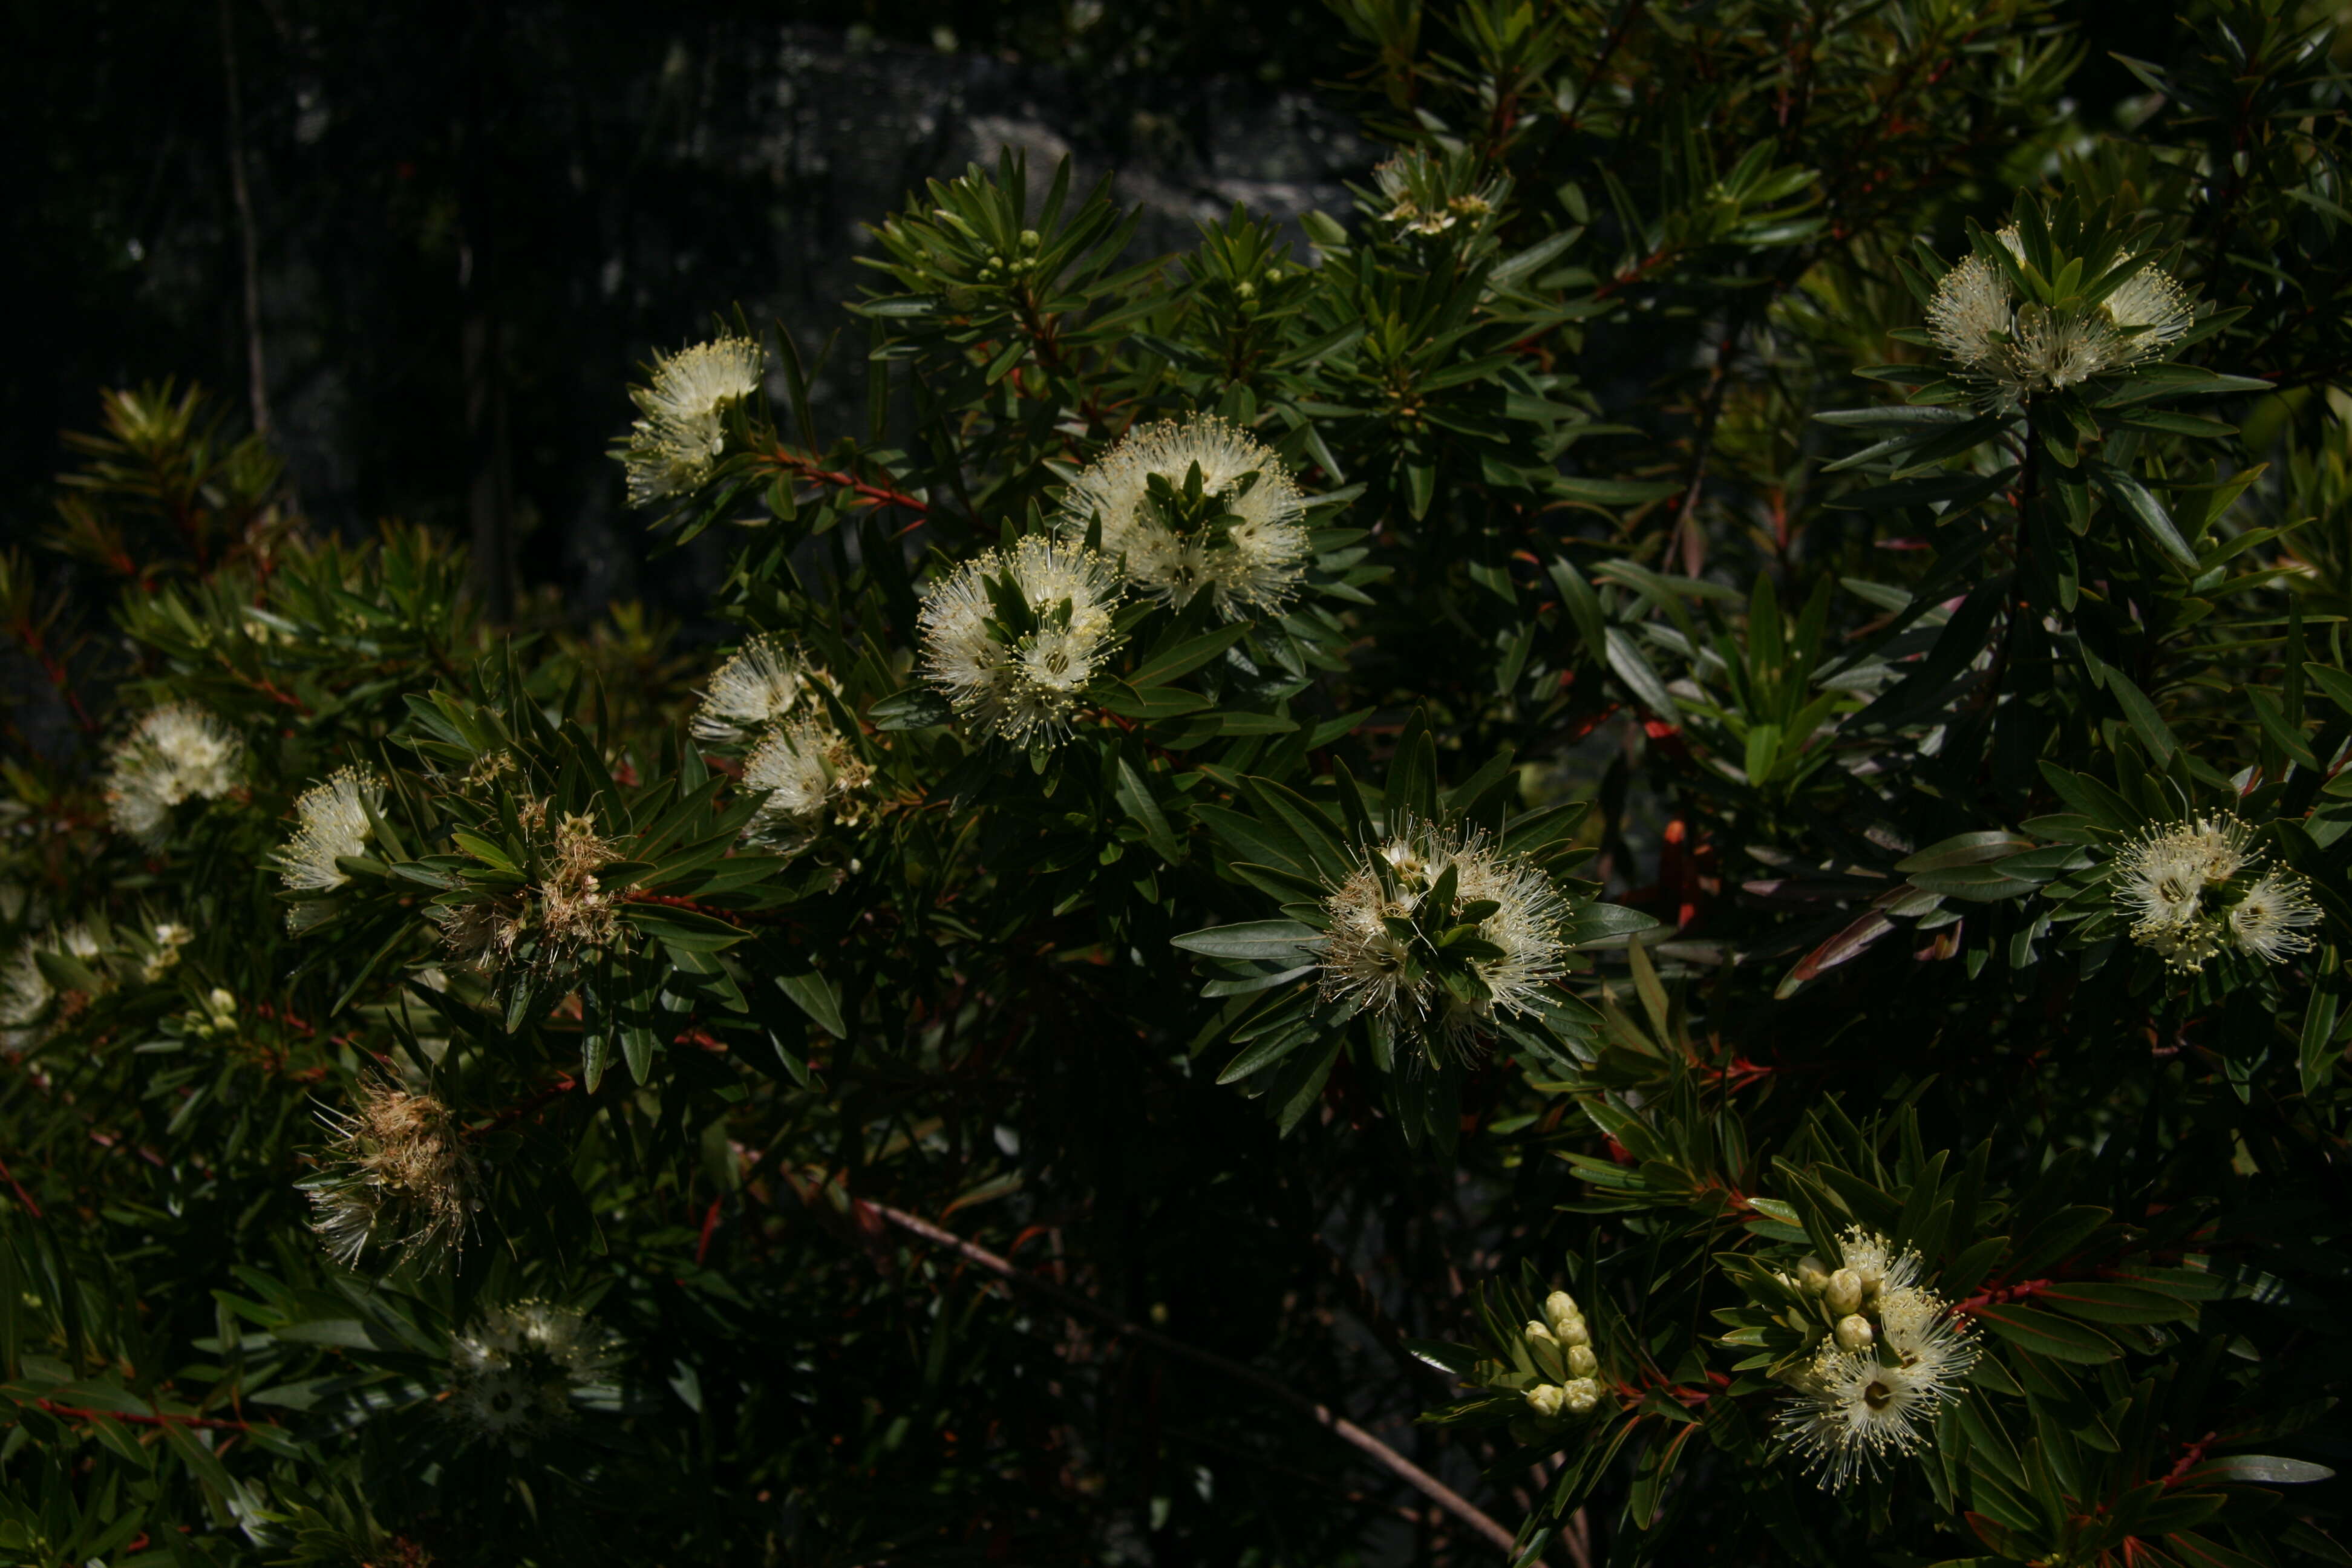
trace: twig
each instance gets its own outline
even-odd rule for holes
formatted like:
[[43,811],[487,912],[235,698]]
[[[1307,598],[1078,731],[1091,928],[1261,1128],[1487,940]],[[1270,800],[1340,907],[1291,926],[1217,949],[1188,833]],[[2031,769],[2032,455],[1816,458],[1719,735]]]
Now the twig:
[[0,1179],[5,1179],[19,1201],[36,1220],[43,1217],[41,1208],[14,1174],[4,1160],[0,1162]]
[[226,93],[228,156],[232,192],[240,232],[249,395],[255,433],[266,438],[272,434],[273,423],[268,401],[261,318],[257,228],[245,163],[239,70],[235,47],[231,0],[220,0],[220,30]]
[[35,1398],[27,1403],[49,1414],[71,1419],[89,1419],[107,1418],[131,1424],[168,1427],[175,1425],[188,1427],[250,1432],[254,1425],[247,1421],[193,1416],[103,1410],[58,1403],[46,1398]]
[[847,489],[877,505],[897,506],[926,517],[930,510],[926,502],[894,488],[873,484],[846,472],[824,468],[814,460],[779,447],[773,456],[777,464],[809,479]]
[[857,1208],[951,1251],[967,1261],[1013,1284],[1050,1298],[1067,1309],[1089,1316],[1121,1336],[1249,1384],[1301,1411],[1426,1496],[1508,1557],[1516,1550],[1516,1535],[1445,1484],[1346,1417],[1255,1369],[1130,1322],[1087,1297],[1024,1272],[1008,1260],[925,1220],[882,1204],[856,1199]]

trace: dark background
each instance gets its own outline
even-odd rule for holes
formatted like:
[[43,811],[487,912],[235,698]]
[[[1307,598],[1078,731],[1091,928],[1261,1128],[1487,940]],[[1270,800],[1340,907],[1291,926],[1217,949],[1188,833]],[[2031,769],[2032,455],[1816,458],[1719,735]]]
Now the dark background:
[[[649,562],[604,449],[630,418],[625,383],[649,350],[691,342],[732,304],[787,322],[806,353],[819,352],[859,284],[866,234],[922,183],[1013,144],[1043,170],[1065,151],[1149,214],[1139,249],[1169,250],[1237,199],[1264,213],[1339,210],[1380,152],[1355,132],[1343,27],[1311,0],[971,0],[968,3],[604,5],[575,0],[366,5],[300,0],[16,0],[0,88],[8,157],[0,161],[0,286],[16,305],[16,340],[0,381],[0,538],[23,542],[47,524],[61,429],[93,426],[100,388],[171,375],[220,391],[242,422],[268,417],[304,510],[323,525],[355,532],[387,516],[442,524],[471,537],[488,562],[495,603],[519,584],[553,586],[580,616],[622,595],[690,620],[710,587],[709,551]],[[2170,47],[2170,11],[2105,0],[2064,8],[2091,45],[2076,83],[2087,116],[2139,89],[2107,50],[2161,57]],[[856,428],[858,345],[844,338],[817,394]]]

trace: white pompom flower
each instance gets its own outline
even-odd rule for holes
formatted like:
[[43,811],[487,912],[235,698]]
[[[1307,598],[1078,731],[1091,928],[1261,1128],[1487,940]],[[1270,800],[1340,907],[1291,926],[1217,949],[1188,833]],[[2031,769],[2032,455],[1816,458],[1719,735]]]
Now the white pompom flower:
[[219,799],[236,788],[244,748],[240,738],[215,715],[193,703],[173,703],[149,711],[110,754],[105,788],[110,817],[117,830],[153,843],[167,828],[172,808],[191,798]]
[[769,793],[745,830],[747,837],[793,852],[805,847],[829,819],[851,824],[859,816],[858,797],[872,780],[872,770],[845,739],[822,720],[811,718],[772,730],[746,759],[742,777],[744,789]]
[[713,672],[706,693],[690,721],[690,731],[697,740],[719,743],[740,741],[787,718],[828,680],[824,671],[803,659],[789,643],[764,634],[747,642]]
[[1796,1393],[1779,1417],[1782,1437],[1814,1468],[1824,1489],[1842,1489],[1862,1477],[1877,1474],[1890,1458],[1913,1452],[1931,1442],[1937,1415],[1960,1390],[1981,1351],[1967,1322],[1940,1295],[1919,1282],[1925,1262],[1915,1249],[1899,1250],[1883,1235],[1853,1227],[1840,1237],[1843,1264],[1829,1281],[1851,1280],[1855,1300],[1830,1307],[1846,1314],[1790,1381]]
[[1083,689],[1103,668],[1118,643],[1113,617],[1121,595],[1115,567],[1103,556],[1066,542],[1032,535],[1005,550],[990,550],[964,563],[928,591],[918,614],[925,679],[948,699],[961,718],[993,736],[1019,745],[1063,737]]
[[2304,878],[2281,868],[2260,870],[2249,825],[2225,812],[2147,828],[2118,847],[2109,868],[2109,883],[2117,910],[2129,918],[2133,941],[2152,950],[2178,973],[2193,973],[2224,952],[2236,951],[2267,963],[2279,963],[2315,945],[2307,931],[2323,918]]
[[[1162,423],[1135,428],[1071,482],[1057,527],[1063,538],[1078,542],[1098,526],[1101,547],[1139,593],[1179,609],[1204,592],[1227,620],[1279,609],[1297,591],[1311,552],[1304,497],[1280,457],[1248,433],[1213,416]],[[1196,516],[1171,515],[1195,509],[1154,499],[1155,478],[1181,498],[1196,467],[1202,500]]]
[[687,348],[673,355],[656,354],[649,384],[630,393],[643,415],[634,425],[631,438],[619,454],[625,469],[630,504],[642,507],[692,490],[708,479],[716,458],[725,450],[725,415],[731,405],[760,389],[765,363],[760,344],[750,339],[729,336]]
[[2320,921],[2323,913],[2309,891],[2309,883],[2302,877],[2283,869],[2272,868],[2245,891],[2227,914],[2231,940],[2236,947],[2272,964],[2294,955],[2310,950],[2316,944],[2308,929]]
[[473,1330],[452,1338],[449,1417],[519,1449],[530,1438],[563,1424],[574,1416],[581,1396],[605,1385],[618,1359],[619,1343],[612,1334],[575,1310],[541,1301],[530,1301],[489,1310]]
[[[1928,333],[1964,381],[1976,384],[1983,400],[1993,406],[2013,408],[2038,395],[2057,391],[2146,362],[2187,333],[2195,321],[2194,310],[2185,291],[2168,273],[2144,264],[2095,305],[2020,302],[2002,267],[1987,257],[1970,253],[1940,279],[1926,311]],[[2015,225],[2001,229],[1994,238],[2012,256],[2023,259],[2023,243]],[[2135,259],[2127,250],[2117,257],[2117,265]]]
[[[1331,923],[1320,951],[1321,991],[1328,1000],[1348,1000],[1402,1035],[1441,1041],[1457,1052],[1493,1029],[1496,1015],[1528,1013],[1540,991],[1563,973],[1570,947],[1562,933],[1570,905],[1548,874],[1524,857],[1503,854],[1480,832],[1404,817],[1324,900]],[[1473,925],[1479,948],[1460,962],[1469,999],[1443,983],[1439,973],[1453,950],[1433,945],[1437,936],[1456,924]],[[1445,910],[1428,905],[1450,870],[1454,892]]]
[[[341,887],[351,879],[336,863],[341,858],[363,856],[372,830],[369,811],[381,809],[385,787],[383,776],[365,767],[344,767],[306,791],[294,802],[298,828],[274,856],[282,884],[290,890],[325,892]],[[299,931],[320,918],[320,905],[298,903],[288,914],[289,930]]]

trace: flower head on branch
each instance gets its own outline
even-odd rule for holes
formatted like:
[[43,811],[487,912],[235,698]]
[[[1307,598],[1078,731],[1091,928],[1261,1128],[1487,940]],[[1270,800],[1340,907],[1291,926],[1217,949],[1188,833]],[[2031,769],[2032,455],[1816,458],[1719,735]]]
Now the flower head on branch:
[[410,1092],[386,1080],[363,1079],[350,1113],[324,1112],[333,1150],[330,1172],[302,1184],[313,1208],[312,1227],[339,1262],[353,1268],[372,1243],[431,1261],[462,1246],[478,1205],[479,1172],[463,1130],[451,1108],[435,1095]]
[[625,468],[631,505],[643,507],[693,490],[709,478],[715,460],[726,448],[726,411],[761,387],[764,364],[761,347],[751,339],[730,336],[694,345],[670,355],[656,354],[649,384],[630,392],[642,415],[619,455]]
[[1141,594],[1179,609],[1204,592],[1228,620],[1278,609],[1296,591],[1310,552],[1303,495],[1277,454],[1246,432],[1213,416],[1199,416],[1183,423],[1163,422],[1134,429],[1072,481],[1059,526],[1063,538],[1077,542],[1097,528],[1103,552],[1118,561],[1120,573]]
[[1561,934],[1570,903],[1548,874],[1526,858],[1501,853],[1483,832],[1405,818],[1363,857],[1358,868],[1324,901],[1332,922],[1321,953],[1322,990],[1327,998],[1350,1000],[1402,1036],[1424,1037],[1459,1051],[1492,1028],[1496,1015],[1529,1012],[1539,992],[1562,973],[1569,945]]
[[[338,889],[351,879],[336,862],[363,855],[372,829],[370,812],[381,809],[386,785],[381,775],[365,767],[345,767],[304,792],[295,802],[298,829],[275,855],[282,884],[290,890],[324,892]],[[299,931],[320,919],[324,906],[313,901],[295,905],[287,917],[289,930]]]
[[824,671],[805,661],[789,643],[766,634],[748,641],[712,673],[707,692],[689,723],[695,739],[718,743],[739,742],[786,719],[811,696],[814,687],[830,684]]
[[2112,861],[2108,876],[2117,908],[2133,920],[2129,930],[2135,942],[2156,952],[2176,973],[2194,973],[2218,954],[2233,951],[2275,964],[2315,945],[2307,929],[2320,921],[2321,912],[2304,879],[2286,869],[2272,868],[2248,881],[2259,860],[2249,848],[2252,828],[2234,816],[2221,812],[2147,829],[2124,844]]
[[1118,642],[1113,616],[1120,595],[1112,562],[1083,547],[1034,535],[1023,538],[1009,550],[992,549],[964,563],[926,595],[919,616],[925,679],[949,699],[959,714],[991,735],[1016,744],[1063,738],[1083,688],[1099,672]]
[[[2019,300],[2002,264],[1992,257],[1972,253],[1946,272],[1936,287],[1927,311],[1928,332],[1962,378],[1995,406],[2016,407],[2030,399],[2144,363],[2185,334],[2195,321],[2191,303],[2175,279],[2152,265],[2143,264],[2099,300],[2043,303]],[[2012,258],[2023,260],[2023,241],[2012,225],[1994,237]],[[2137,258],[2127,250],[2116,259],[2119,267]]]
[[105,787],[110,816],[117,830],[152,842],[162,837],[173,807],[190,798],[219,799],[236,786],[243,752],[243,742],[215,715],[191,703],[172,703],[149,711],[111,753]]
[[602,1385],[618,1359],[618,1343],[611,1333],[575,1310],[539,1300],[490,1310],[473,1329],[452,1338],[449,1417],[518,1451],[531,1438],[572,1420],[578,1398]]

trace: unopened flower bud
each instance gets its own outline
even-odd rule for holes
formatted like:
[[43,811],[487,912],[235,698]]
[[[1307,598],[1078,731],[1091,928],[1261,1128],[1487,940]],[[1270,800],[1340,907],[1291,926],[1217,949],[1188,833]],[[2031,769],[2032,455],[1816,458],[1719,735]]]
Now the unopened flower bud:
[[1588,1346],[1580,1345],[1570,1348],[1567,1356],[1567,1364],[1570,1373],[1579,1378],[1590,1378],[1597,1369],[1597,1360]]
[[1824,1292],[1825,1300],[1833,1315],[1843,1317],[1854,1313],[1862,1303],[1863,1289],[1859,1276],[1852,1268],[1841,1268],[1830,1276]]
[[1849,1352],[1860,1352],[1869,1349],[1874,1342],[1874,1331],[1868,1321],[1858,1314],[1850,1314],[1841,1319],[1835,1325],[1834,1336],[1840,1349]]
[[1561,1326],[1557,1335],[1558,1340],[1563,1344],[1570,1346],[1589,1345],[1591,1338],[1587,1325],[1580,1317],[1568,1321]]
[[1564,1290],[1555,1290],[1547,1297],[1543,1309],[1546,1317],[1556,1331],[1568,1322],[1581,1321],[1580,1310],[1572,1297]]
[[1799,1287],[1809,1294],[1821,1294],[1827,1287],[1831,1276],[1819,1257],[1809,1254],[1800,1259],[1796,1267],[1796,1277]]
[[1526,1324],[1525,1332],[1529,1341],[1541,1342],[1554,1342],[1555,1338],[1549,1327],[1543,1321],[1531,1320]]
[[1591,1411],[1598,1402],[1601,1391],[1598,1382],[1591,1377],[1576,1377],[1564,1385],[1561,1391],[1563,1404],[1571,1414],[1583,1415]]
[[1558,1417],[1568,1392],[1561,1385],[1545,1384],[1528,1389],[1524,1395],[1528,1403],[1538,1415],[1548,1418]]

